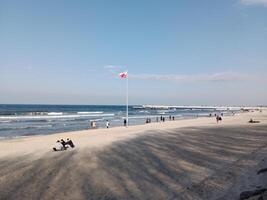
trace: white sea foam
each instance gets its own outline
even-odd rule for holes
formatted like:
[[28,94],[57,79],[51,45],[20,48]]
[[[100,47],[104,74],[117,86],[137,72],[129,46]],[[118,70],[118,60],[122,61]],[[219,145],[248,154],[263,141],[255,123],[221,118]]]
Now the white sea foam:
[[25,138],[28,136],[0,136],[0,140],[14,139]]
[[105,119],[101,118],[99,119],[88,120],[91,122],[94,121],[103,121]]
[[62,112],[50,112],[48,113],[47,114],[47,115],[52,116],[64,115],[63,114]]
[[18,120],[33,119],[54,119],[69,118],[73,118],[90,117],[99,117],[112,116],[116,115],[113,113],[109,113],[111,114],[85,114],[81,115],[77,114],[69,115],[52,115],[46,116],[42,115],[30,116],[0,116],[0,120]]
[[145,110],[142,110],[137,112],[141,113],[149,113],[149,111]]
[[33,126],[35,125],[26,126],[12,127],[3,128],[0,130],[5,130],[3,131],[10,130],[19,130],[24,129],[39,128],[48,128],[53,126],[49,124],[47,125],[39,125]]
[[203,117],[208,116],[209,116],[209,113],[198,113],[195,115],[200,116],[205,116]]
[[83,114],[81,115],[88,114],[100,114],[104,113],[100,111],[98,112],[77,112],[77,114]]
[[169,112],[169,110],[157,110],[158,114],[160,112]]
[[5,121],[0,121],[0,123],[10,123],[12,121],[10,120],[3,120]]
[[37,126],[32,126],[28,128],[48,128],[53,126],[51,125],[39,125]]
[[[141,116],[131,116],[127,118],[132,119],[142,119],[151,118],[155,118],[159,116],[157,115],[143,115]],[[124,116],[123,119],[125,118]]]

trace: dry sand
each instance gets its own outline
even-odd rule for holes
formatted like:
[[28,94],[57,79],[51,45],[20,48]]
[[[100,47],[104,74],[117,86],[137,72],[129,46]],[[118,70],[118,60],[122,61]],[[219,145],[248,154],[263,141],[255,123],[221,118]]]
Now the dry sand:
[[[257,171],[267,167],[267,111],[260,112],[252,112],[224,118],[222,122],[217,124],[214,118],[201,118],[135,126],[127,128],[122,127],[55,134],[51,135],[20,138],[0,141],[0,199],[16,199],[20,200],[43,199],[73,200],[86,199],[176,199],[201,200],[218,199],[225,200],[239,199],[239,195],[242,191],[259,189],[267,187],[267,172],[257,175]],[[69,149],[63,152],[53,152],[52,148],[56,140],[70,137],[76,145],[76,149]],[[258,124],[248,124],[247,121],[251,118],[262,122]]]

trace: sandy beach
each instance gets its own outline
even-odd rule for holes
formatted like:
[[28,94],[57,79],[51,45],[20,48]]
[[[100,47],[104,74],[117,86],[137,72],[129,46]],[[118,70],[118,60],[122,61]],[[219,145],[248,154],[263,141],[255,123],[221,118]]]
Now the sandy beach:
[[72,1],[0,0],[0,200],[267,200],[267,16],[267,0],[189,1],[85,1]]
[[[256,174],[259,170],[267,167],[267,110],[261,112],[251,112],[223,118],[223,122],[217,123],[214,118],[200,118],[165,122],[134,126],[80,131],[47,135],[26,137],[0,141],[0,199],[18,199],[22,200],[37,199],[118,199],[187,199],[191,200],[226,199],[238,199],[241,192],[251,190],[261,189],[267,187],[267,173]],[[77,147],[61,152],[53,152],[52,148],[57,140],[71,138]],[[254,124],[248,124],[250,117],[261,122]]]

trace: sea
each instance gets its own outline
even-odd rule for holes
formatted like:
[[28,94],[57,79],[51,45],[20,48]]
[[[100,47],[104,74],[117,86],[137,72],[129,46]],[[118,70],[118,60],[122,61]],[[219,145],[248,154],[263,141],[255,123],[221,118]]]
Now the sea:
[[[4,139],[34,135],[51,134],[65,132],[91,129],[91,122],[95,120],[97,127],[95,128],[104,128],[107,120],[110,122],[110,128],[115,127],[122,126],[126,115],[126,106],[122,105],[22,105],[0,104],[0,139]],[[131,105],[133,106],[129,106],[129,125],[145,124],[147,118],[150,118],[152,123],[156,122],[156,118],[165,117],[166,121],[169,121],[169,116],[173,116],[177,120],[188,118],[205,117],[210,115],[214,116],[215,113],[222,113],[225,115],[231,115],[233,111],[225,110],[224,111],[207,108],[199,109],[191,108],[148,108],[141,106]]]

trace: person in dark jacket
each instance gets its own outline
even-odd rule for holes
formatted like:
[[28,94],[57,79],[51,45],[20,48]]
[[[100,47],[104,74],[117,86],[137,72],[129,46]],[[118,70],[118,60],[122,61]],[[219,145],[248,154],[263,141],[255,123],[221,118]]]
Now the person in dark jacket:
[[67,140],[68,141],[64,144],[71,146],[69,147],[74,148],[75,146],[72,141],[72,139],[71,141],[68,137]]

